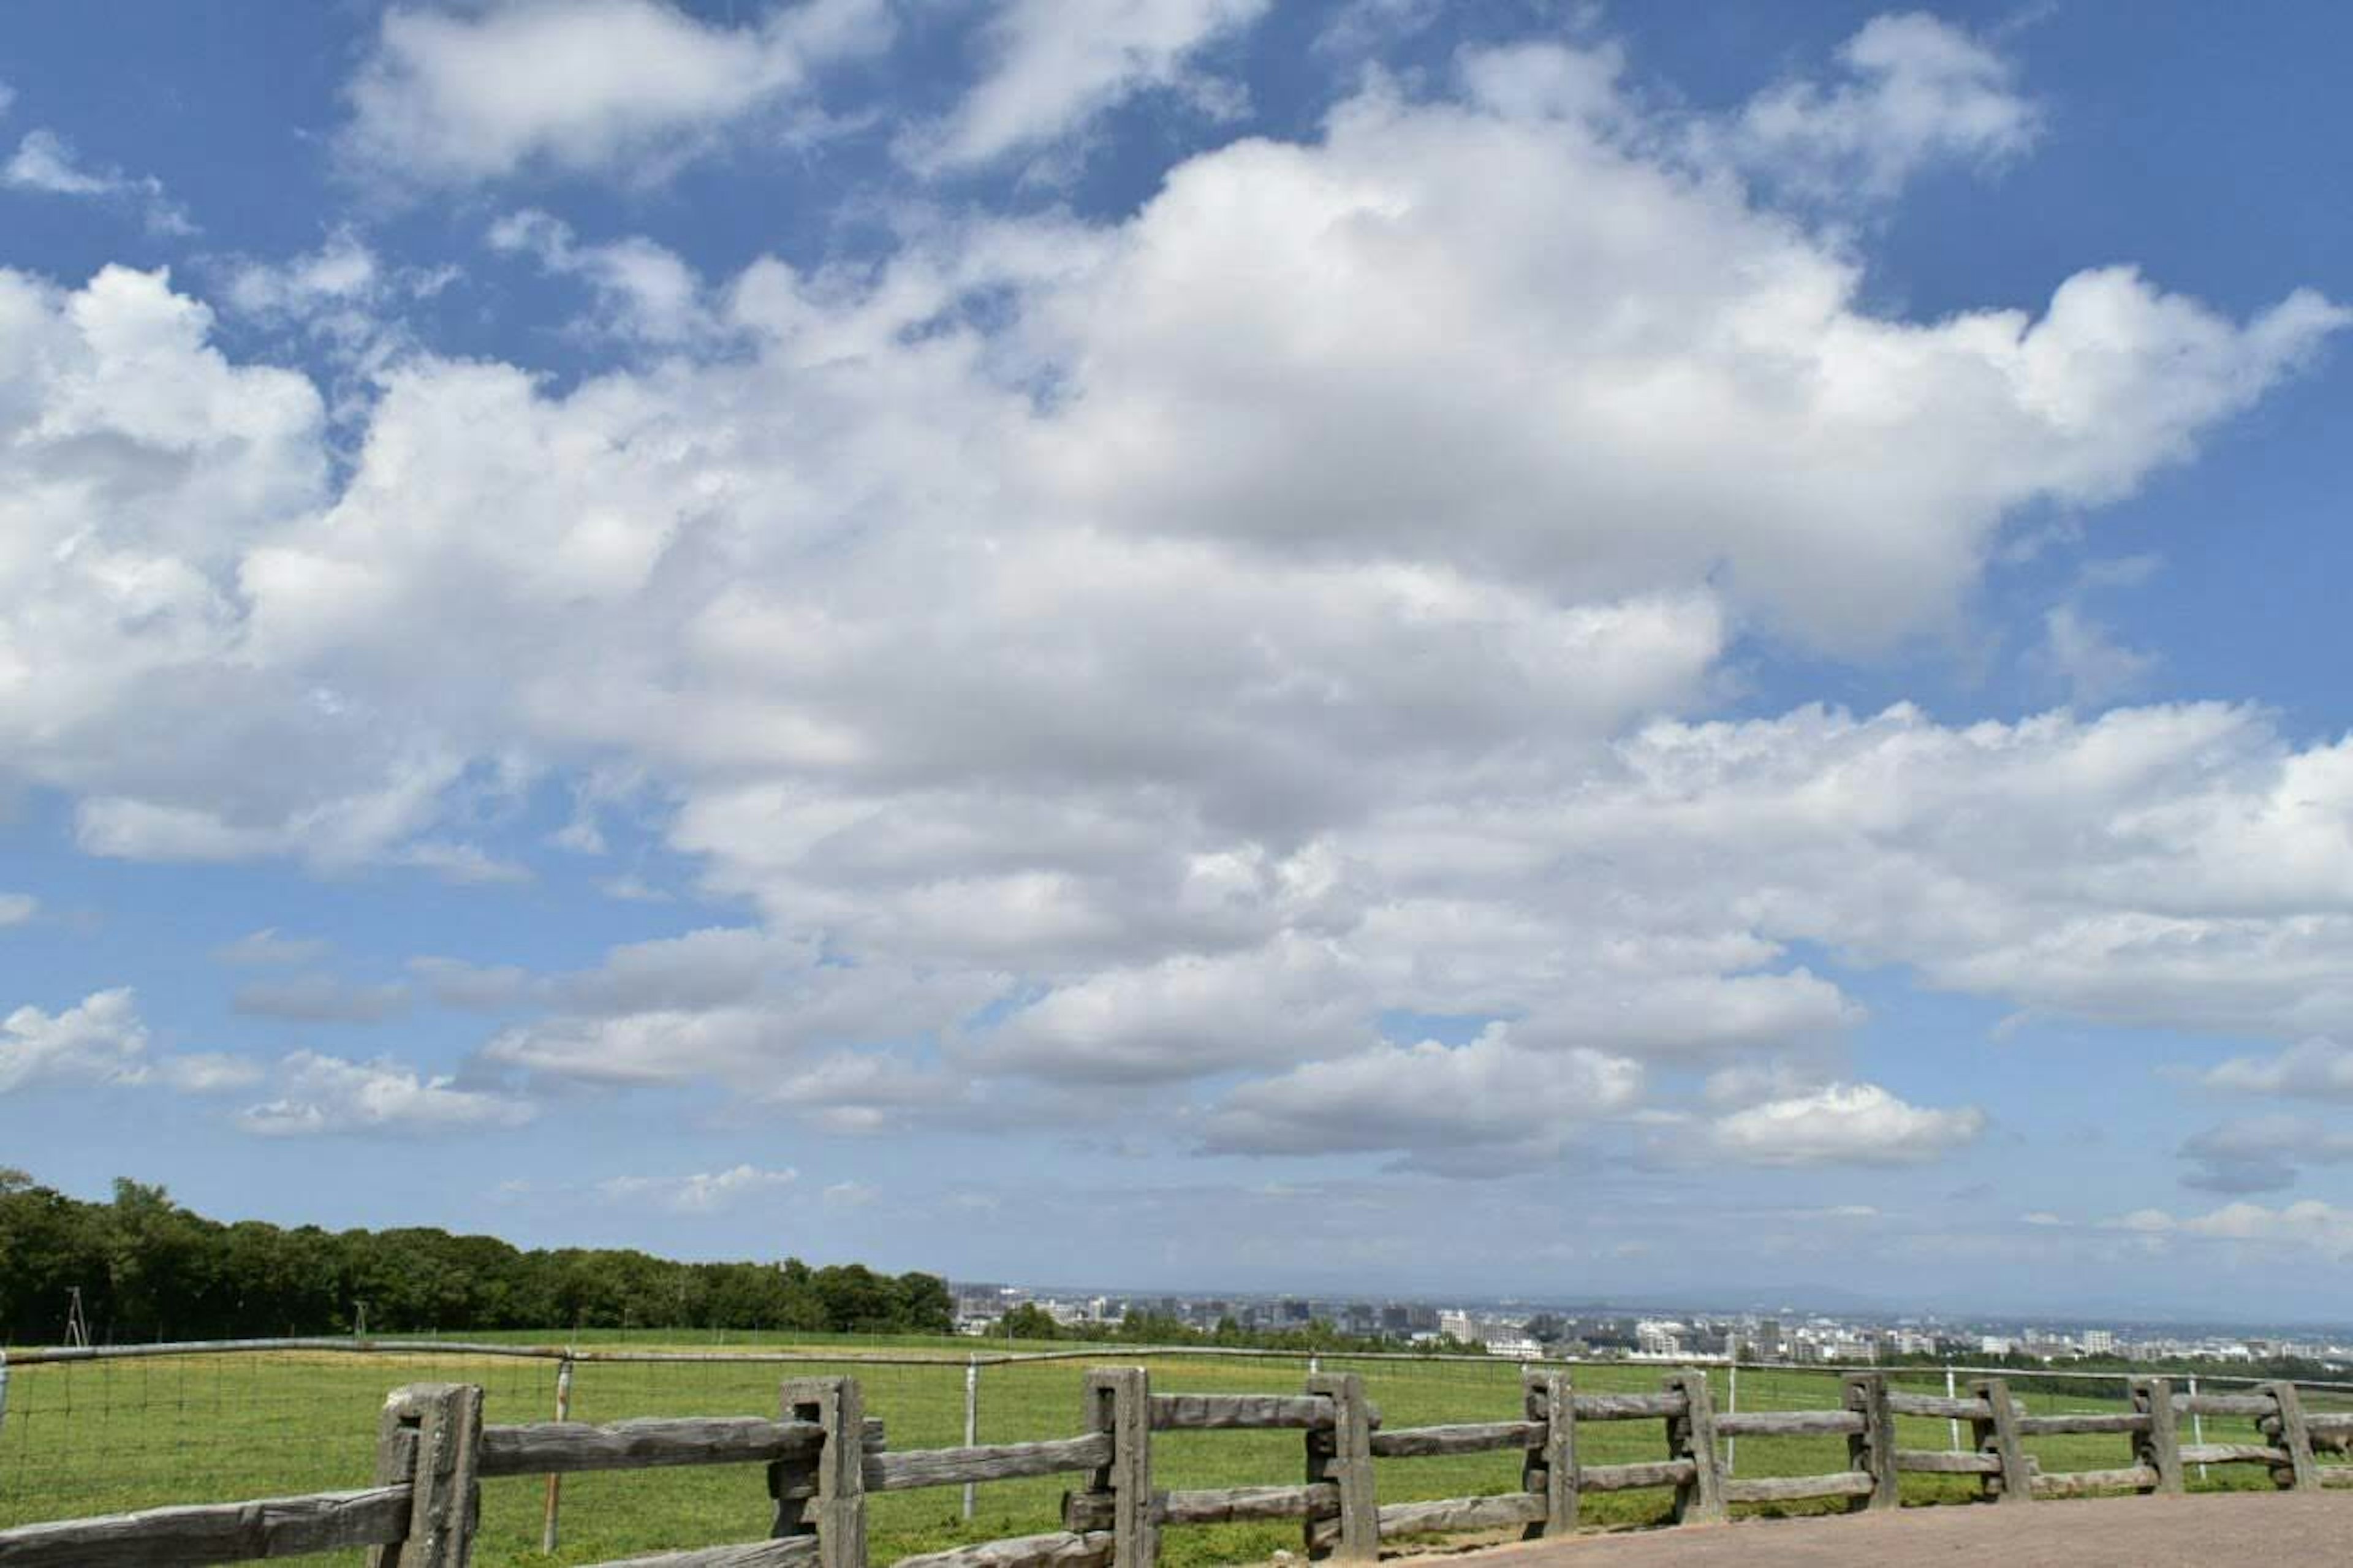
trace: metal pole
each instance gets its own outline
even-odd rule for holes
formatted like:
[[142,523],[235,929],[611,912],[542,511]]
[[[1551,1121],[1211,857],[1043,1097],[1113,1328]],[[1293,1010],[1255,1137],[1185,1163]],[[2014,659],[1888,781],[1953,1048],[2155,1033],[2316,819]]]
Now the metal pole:
[[[965,1379],[965,1405],[964,1441],[967,1447],[978,1446],[978,1395],[979,1361],[976,1352],[969,1356]],[[963,1486],[962,1501],[962,1519],[969,1523],[975,1517],[976,1487],[969,1481]]]
[[[545,1479],[542,1552],[552,1554],[557,1550],[561,1481],[561,1475],[551,1473]],[[575,1364],[568,1357],[559,1363],[555,1387],[555,1418],[558,1422],[568,1421]]]
[[[1728,1366],[1728,1380],[1727,1414],[1736,1414],[1738,1410],[1738,1364],[1736,1360]],[[1736,1436],[1726,1437],[1725,1449],[1725,1471],[1728,1476],[1736,1470]]]
[[[2202,1427],[2202,1415],[2193,1408],[2192,1416],[2193,1442],[2202,1446],[2205,1441]],[[2198,1392],[2197,1378],[2193,1375],[2189,1377],[2187,1384],[2188,1392],[2194,1401]],[[2200,1481],[2208,1478],[2208,1468],[2202,1461],[2198,1467]]]
[[[1960,1431],[1957,1418],[1948,1418],[1948,1434],[1949,1447],[1952,1451],[1958,1452],[1961,1447]],[[1957,1384],[1955,1370],[1949,1366],[1945,1370],[1947,1399],[1957,1397]]]
[[5,1432],[9,1372],[5,1350],[0,1350],[0,1432]]

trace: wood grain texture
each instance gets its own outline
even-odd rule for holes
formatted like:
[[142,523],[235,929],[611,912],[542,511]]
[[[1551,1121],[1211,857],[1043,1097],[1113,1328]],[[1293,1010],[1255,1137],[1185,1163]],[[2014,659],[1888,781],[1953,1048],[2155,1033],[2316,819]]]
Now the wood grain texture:
[[1771,1503],[1831,1498],[1867,1498],[1876,1489],[1875,1479],[1865,1471],[1848,1471],[1814,1476],[1742,1479],[1727,1479],[1723,1484],[1723,1497],[1727,1503]]
[[1114,1539],[1109,1531],[1080,1532],[1063,1531],[994,1541],[970,1546],[901,1559],[894,1568],[1108,1568],[1114,1557]]
[[2151,1491],[2159,1480],[2154,1468],[2143,1465],[2113,1469],[2063,1472],[2037,1475],[2032,1479],[2031,1489],[2037,1498],[2060,1498],[2079,1497],[2105,1491],[2128,1490]]
[[1887,1510],[1901,1507],[1901,1474],[1896,1465],[1895,1422],[1888,1404],[1886,1378],[1877,1373],[1852,1373],[1842,1380],[1842,1402],[1862,1420],[1862,1428],[1848,1438],[1849,1469],[1870,1474],[1875,1484],[1864,1506],[1873,1510]]
[[483,1431],[480,1474],[485,1478],[734,1463],[762,1463],[813,1455],[822,1447],[823,1429],[815,1423],[745,1416],[632,1419],[604,1425],[568,1422],[491,1426]]
[[1579,1474],[1580,1490],[1605,1492],[1656,1486],[1683,1486],[1690,1483],[1695,1467],[1687,1459],[1670,1459],[1656,1461],[1580,1467]]
[[1691,1479],[1678,1486],[1672,1516],[1676,1523],[1716,1521],[1726,1517],[1724,1492],[1724,1469],[1716,1436],[1715,1415],[1705,1373],[1694,1371],[1670,1373],[1665,1379],[1666,1392],[1683,1397],[1683,1413],[1666,1417],[1670,1457],[1690,1460],[1694,1468]]
[[1373,1458],[1418,1458],[1463,1455],[1525,1447],[1542,1436],[1539,1425],[1527,1421],[1445,1425],[1372,1433],[1369,1451]]
[[2278,1381],[2263,1384],[2261,1392],[2274,1403],[2277,1426],[2275,1440],[2289,1456],[2287,1485],[2297,1489],[2314,1489],[2319,1483],[2316,1464],[2298,1390],[2292,1382]]
[[1994,1454],[2000,1460],[1999,1470],[1986,1479],[1986,1490],[2005,1504],[2023,1504],[2033,1500],[2030,1471],[2016,1426],[2021,1415],[2002,1377],[1974,1379],[1971,1389],[1981,1400],[1981,1410],[1971,1419],[1978,1450]]
[[1143,1367],[1091,1369],[1085,1379],[1086,1422],[1095,1432],[1109,1437],[1111,1455],[1093,1473],[1093,1492],[1109,1494],[1114,1513],[1111,1535],[1114,1568],[1153,1568],[1157,1557],[1157,1526],[1155,1520],[1151,1443],[1152,1415],[1148,1375]]
[[403,1485],[222,1504],[164,1508],[115,1516],[29,1525],[0,1531],[0,1563],[9,1568],[89,1568],[95,1564],[145,1568],[150,1565],[234,1563],[396,1543],[406,1536],[413,1500],[411,1487]]
[[[1336,1542],[1329,1549],[1330,1555],[1342,1562],[1376,1562],[1378,1557],[1379,1529],[1371,1458],[1371,1411],[1365,1397],[1361,1373],[1315,1373],[1307,1379],[1307,1392],[1325,1398],[1333,1407],[1334,1422],[1330,1431],[1310,1431],[1307,1436],[1307,1483],[1334,1483],[1339,1490]],[[1318,1552],[1318,1534],[1311,1521],[1308,1543],[1311,1553]]]
[[1971,1451],[1926,1450],[1897,1448],[1894,1454],[1896,1468],[1903,1473],[1954,1474],[1999,1476],[2002,1468],[1999,1455]]
[[[479,1469],[483,1389],[472,1384],[418,1384],[394,1390],[380,1415],[377,1464],[379,1486],[406,1478],[410,1483],[410,1512],[406,1530],[396,1541],[369,1547],[369,1568],[470,1568],[472,1535],[479,1517]],[[387,1473],[404,1463],[410,1467],[405,1478]]]
[[1113,1443],[1109,1434],[1096,1433],[1066,1439],[1023,1444],[935,1449],[868,1456],[863,1464],[869,1491],[888,1491],[1009,1479],[1092,1470],[1110,1461]]
[[1854,1411],[1824,1411],[1720,1413],[1715,1418],[1715,1430],[1719,1437],[1739,1436],[1854,1436],[1865,1430],[1865,1416]]
[[2135,1435],[2132,1446],[2137,1462],[2148,1468],[2157,1477],[2153,1490],[2178,1495],[2185,1489],[2179,1432],[2170,1380],[2163,1377],[2136,1377],[2129,1382],[2129,1394],[2137,1412],[2147,1418],[2147,1426]]
[[1524,1412],[1539,1433],[1529,1445],[1523,1464],[1523,1488],[1545,1500],[1543,1521],[1530,1525],[1525,1533],[1529,1537],[1567,1535],[1576,1530],[1578,1510],[1578,1484],[1573,1384],[1567,1373],[1533,1371],[1524,1373]]
[[725,1545],[596,1563],[592,1568],[815,1568],[820,1554],[816,1538],[804,1536],[748,1543]]
[[1688,1402],[1677,1392],[1644,1394],[1575,1394],[1575,1413],[1579,1421],[1598,1421],[1658,1418],[1683,1415]]
[[1484,1497],[1451,1499],[1387,1505],[1377,1510],[1377,1528],[1383,1538],[1428,1533],[1511,1528],[1541,1521],[1543,1500],[1525,1492]]
[[[1294,1518],[1314,1519],[1336,1518],[1340,1503],[1338,1487],[1328,1483],[1315,1486],[1249,1487],[1167,1491],[1159,1494],[1155,1502],[1155,1521],[1161,1525],[1203,1525]],[[1095,1493],[1071,1493],[1063,1499],[1063,1521],[1067,1530],[1082,1531],[1109,1529],[1115,1514],[1109,1498]]]

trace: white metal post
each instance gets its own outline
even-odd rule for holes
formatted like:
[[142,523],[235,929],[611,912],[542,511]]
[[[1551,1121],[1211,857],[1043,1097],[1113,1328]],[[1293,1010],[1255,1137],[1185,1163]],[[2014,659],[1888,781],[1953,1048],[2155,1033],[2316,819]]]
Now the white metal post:
[[[1957,1452],[1961,1449],[1960,1430],[1958,1418],[1948,1418],[1948,1437],[1950,1450]],[[1957,1398],[1957,1382],[1954,1368],[1947,1366],[1946,1379],[1947,1398]]]
[[[1738,1363],[1735,1361],[1728,1364],[1727,1414],[1736,1414],[1738,1410]],[[1727,1475],[1735,1473],[1736,1467],[1736,1436],[1726,1437],[1725,1452],[1725,1471]]]
[[[2193,1408],[2192,1416],[2193,1442],[2202,1446],[2205,1440],[2202,1429],[2202,1415]],[[2197,1379],[2194,1375],[2188,1378],[2187,1389],[2193,1401],[2198,1392]],[[2202,1461],[2198,1467],[2200,1481],[2207,1479],[2208,1468]]]
[[[559,1532],[561,1475],[550,1473],[545,1479],[543,1504],[543,1552],[552,1555],[557,1550]],[[559,1364],[555,1384],[555,1421],[564,1422],[569,1420],[575,1363],[568,1355]]]
[[[976,1352],[969,1356],[965,1381],[965,1408],[964,1440],[966,1447],[976,1447],[978,1439],[977,1409],[979,1363]],[[965,1482],[962,1494],[962,1517],[966,1522],[975,1519],[976,1489],[974,1483]]]

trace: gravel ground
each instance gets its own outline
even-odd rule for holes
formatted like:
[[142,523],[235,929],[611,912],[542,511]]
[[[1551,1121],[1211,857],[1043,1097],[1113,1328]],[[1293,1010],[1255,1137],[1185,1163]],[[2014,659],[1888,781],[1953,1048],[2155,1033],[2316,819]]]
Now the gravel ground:
[[1782,1520],[1587,1536],[1501,1547],[1456,1559],[1493,1568],[1881,1568],[1890,1564],[1998,1563],[2004,1568],[2215,1568],[2221,1564],[2353,1564],[2353,1493],[2243,1494],[2055,1501],[2011,1508],[1986,1505],[1914,1508],[1895,1512]]

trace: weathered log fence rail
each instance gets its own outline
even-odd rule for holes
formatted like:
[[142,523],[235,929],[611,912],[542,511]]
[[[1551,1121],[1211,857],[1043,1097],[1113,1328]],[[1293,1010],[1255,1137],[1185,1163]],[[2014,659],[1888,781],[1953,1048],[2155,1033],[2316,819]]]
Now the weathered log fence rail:
[[[617,1422],[485,1425],[480,1385],[423,1383],[394,1390],[381,1415],[372,1487],[31,1525],[0,1531],[0,1568],[133,1568],[251,1561],[367,1547],[371,1568],[463,1568],[470,1560],[484,1479],[682,1466],[764,1465],[774,1510],[767,1540],[628,1560],[605,1568],[866,1568],[868,1494],[1069,1474],[1084,1479],[1063,1496],[1061,1530],[902,1559],[899,1568],[1154,1568],[1164,1528],[1296,1518],[1311,1557],[1373,1562],[1384,1539],[1449,1531],[1516,1530],[1532,1538],[1576,1530],[1582,1493],[1670,1488],[1674,1522],[1721,1521],[1734,1506],[1841,1500],[1851,1510],[1895,1508],[1905,1473],[1976,1476],[1983,1497],[2007,1506],[2098,1491],[2180,1492],[2188,1465],[2260,1465],[2284,1490],[2353,1485],[2353,1466],[2320,1466],[2315,1452],[2353,1453],[2353,1415],[2306,1413],[2295,1384],[2268,1383],[2247,1394],[2177,1394],[2167,1377],[2134,1378],[2129,1412],[2031,1415],[2001,1376],[1975,1379],[1966,1397],[1896,1390],[1881,1373],[1848,1373],[1838,1409],[1717,1413],[1704,1373],[1671,1372],[1657,1394],[1578,1394],[1566,1371],[1526,1369],[1517,1418],[1387,1430],[1357,1373],[1314,1373],[1301,1394],[1153,1394],[1145,1368],[1114,1366],[1087,1373],[1080,1433],[1047,1441],[892,1452],[854,1376],[786,1377],[777,1417],[672,1417]],[[1153,1484],[1155,1432],[1300,1431],[1304,1476],[1299,1484],[1164,1491]],[[1519,1491],[1379,1505],[1373,1461],[1514,1451],[1523,1456]],[[1846,1468],[1815,1476],[1734,1478],[1722,1446],[1738,1436],[1845,1438]],[[1664,1451],[1657,1460],[1587,1466],[1578,1460],[1577,1431],[1593,1423],[1660,1421]],[[2033,1437],[2093,1435],[2125,1438],[2128,1465],[2043,1474],[2024,1447]],[[1901,1417],[1967,1422],[1976,1445],[1963,1453],[1898,1447]],[[2181,1443],[2181,1421],[2206,1416],[2250,1421],[2261,1443]]]

